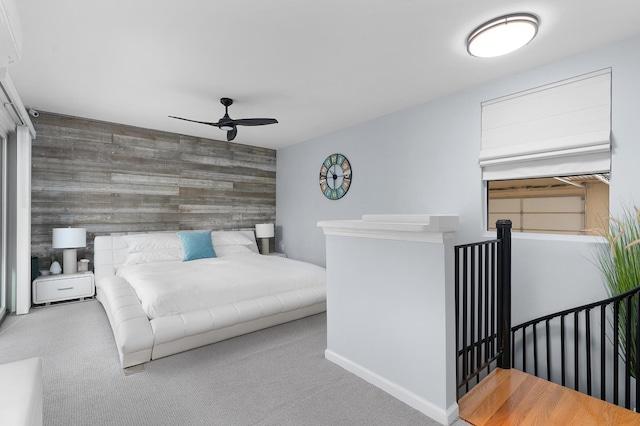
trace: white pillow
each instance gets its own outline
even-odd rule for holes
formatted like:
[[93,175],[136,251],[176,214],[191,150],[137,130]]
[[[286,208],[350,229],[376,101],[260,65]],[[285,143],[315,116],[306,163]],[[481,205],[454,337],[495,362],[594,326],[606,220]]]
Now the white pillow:
[[257,245],[255,241],[255,236],[252,230],[248,230],[244,231],[212,231],[212,242],[215,250],[217,251],[217,247],[236,246],[240,246],[245,247],[256,253],[259,253]]
[[218,257],[222,257],[235,254],[242,253],[248,253],[255,254],[255,252],[251,250],[248,246],[242,245],[231,245],[227,246],[220,246],[215,249],[216,255]]
[[182,249],[163,249],[161,250],[154,250],[139,252],[129,253],[125,260],[124,264],[129,265],[149,263],[155,263],[173,261],[182,261],[183,257]]
[[246,236],[242,233],[238,231],[212,231],[212,241],[214,248],[217,246],[244,245],[250,245],[254,243],[254,241],[252,241]]
[[132,234],[123,236],[129,252],[123,264],[128,265],[147,263],[154,263],[172,261],[181,261],[183,257],[182,243],[177,233],[172,232],[166,233]]
[[173,232],[169,233],[160,233],[138,234],[132,234],[124,236],[123,237],[128,247],[129,253],[133,253],[146,251],[166,249],[182,249],[181,241],[177,233]]

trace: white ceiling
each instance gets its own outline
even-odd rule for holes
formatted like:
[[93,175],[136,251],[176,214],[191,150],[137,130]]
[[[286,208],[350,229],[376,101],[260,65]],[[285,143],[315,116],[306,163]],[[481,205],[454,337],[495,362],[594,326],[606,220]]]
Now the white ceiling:
[[[318,0],[17,0],[23,31],[23,46],[21,62],[10,66],[10,73],[25,105],[47,111],[220,140],[225,140],[225,133],[217,128],[168,118],[171,114],[203,121],[217,121],[225,112],[218,98],[231,97],[236,101],[230,108],[231,118],[276,117],[280,124],[256,127],[240,127],[235,142],[277,149],[444,96],[507,75],[640,34],[640,2],[636,0]],[[541,24],[537,38],[523,49],[505,57],[490,59],[469,57],[464,44],[468,33],[488,19],[514,12],[528,12],[540,16]]]

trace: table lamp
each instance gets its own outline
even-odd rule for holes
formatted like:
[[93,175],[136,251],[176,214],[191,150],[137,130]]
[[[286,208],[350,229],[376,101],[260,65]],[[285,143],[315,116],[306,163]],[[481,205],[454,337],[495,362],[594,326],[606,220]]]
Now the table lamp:
[[262,239],[261,245],[262,247],[261,251],[263,255],[269,254],[269,238],[274,237],[274,223],[266,223],[264,224],[256,224],[255,228],[256,230],[256,237]]
[[59,248],[63,249],[63,274],[73,274],[77,272],[77,248],[81,248],[86,247],[86,228],[72,228],[54,228],[52,234],[52,244],[53,248]]

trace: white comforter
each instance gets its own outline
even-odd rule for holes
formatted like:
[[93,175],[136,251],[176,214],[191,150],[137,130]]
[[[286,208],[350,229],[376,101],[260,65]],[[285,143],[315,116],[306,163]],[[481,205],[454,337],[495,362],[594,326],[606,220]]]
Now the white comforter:
[[147,315],[151,319],[223,305],[235,302],[310,287],[326,285],[325,269],[316,265],[274,256],[267,256],[251,253],[241,253],[218,258],[204,259],[185,262],[176,261],[122,266],[117,270],[117,275],[127,280],[136,292]]

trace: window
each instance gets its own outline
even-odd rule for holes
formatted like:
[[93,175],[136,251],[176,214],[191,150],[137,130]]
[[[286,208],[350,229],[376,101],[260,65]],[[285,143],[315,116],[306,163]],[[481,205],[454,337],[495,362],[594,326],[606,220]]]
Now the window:
[[608,174],[599,174],[546,178],[497,181],[488,182],[488,199],[487,204],[488,218],[487,229],[495,231],[495,222],[499,219],[511,219],[514,232],[550,233],[554,234],[591,235],[591,229],[600,228],[606,223],[609,210],[609,197]]
[[482,168],[482,178],[486,183],[488,200],[487,205],[488,229],[493,229],[497,218],[512,219],[514,231],[573,234],[586,234],[586,229],[599,227],[608,214],[608,177],[610,172],[611,94],[611,69],[605,69],[482,103],[482,137],[479,161]]

